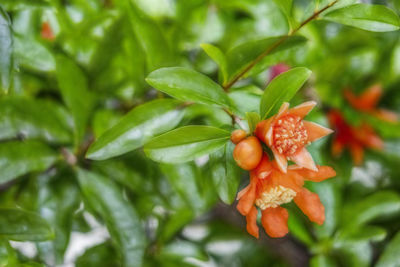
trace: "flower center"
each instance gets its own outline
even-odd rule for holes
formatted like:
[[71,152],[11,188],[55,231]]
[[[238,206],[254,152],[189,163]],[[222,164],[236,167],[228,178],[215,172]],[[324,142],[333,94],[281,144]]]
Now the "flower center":
[[302,120],[299,116],[289,114],[284,116],[279,119],[276,123],[273,130],[274,145],[277,151],[281,154],[286,156],[290,156],[294,154],[299,150],[304,147],[307,142],[308,136],[307,132]]
[[296,192],[292,189],[281,186],[277,186],[263,192],[260,197],[255,200],[255,204],[261,209],[264,210],[268,208],[275,208],[281,205],[282,204],[289,203],[296,196]]

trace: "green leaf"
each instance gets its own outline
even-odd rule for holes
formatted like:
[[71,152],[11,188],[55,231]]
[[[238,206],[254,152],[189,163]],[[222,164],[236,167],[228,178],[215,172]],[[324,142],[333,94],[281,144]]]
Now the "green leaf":
[[310,76],[312,72],[308,69],[303,67],[297,67],[299,68],[294,68],[277,76],[270,82],[265,90],[260,103],[260,114],[262,119],[265,119],[268,115],[276,113],[279,109],[281,104],[284,102],[288,102],[304,84]]
[[39,138],[48,142],[61,143],[67,143],[71,141],[71,134],[69,128],[68,122],[70,118],[66,115],[66,111],[60,106],[52,102],[19,97],[8,97],[0,99],[0,139],[7,139],[16,138],[22,136],[25,138]]
[[371,226],[368,225],[360,227],[343,229],[336,234],[337,241],[336,239],[336,245],[340,245],[342,243],[361,242],[359,241],[377,242],[382,241],[386,236],[386,231],[384,228],[376,226]]
[[74,119],[75,127],[75,145],[78,146],[84,135],[89,117],[93,104],[93,96],[88,90],[88,82],[83,72],[74,61],[64,56],[60,55],[56,57],[56,67],[57,65],[56,74],[58,83],[64,102],[70,110]]
[[220,86],[208,77],[200,73],[193,70],[181,67],[172,67],[168,68],[162,68],[150,73],[146,80],[153,87],[180,100],[187,101],[192,101],[198,103],[225,107],[229,107],[230,105],[229,99]]
[[51,262],[45,262],[51,265],[58,265],[63,263],[64,255],[68,245],[73,221],[76,217],[71,215],[77,211],[81,202],[79,188],[75,180],[71,179],[74,175],[72,172],[62,172],[54,177],[45,177],[41,176],[39,180],[40,184],[38,185],[39,195],[39,202],[38,204],[40,213],[54,228],[55,236],[54,240],[47,242],[43,242],[36,244],[44,258],[50,258]]
[[8,209],[2,208],[0,211],[0,235],[8,239],[18,241],[42,241],[52,239],[54,235],[53,231],[45,220],[36,214],[31,212],[25,211],[18,209]]
[[204,198],[201,192],[200,182],[203,178],[197,166],[192,162],[188,163],[178,164],[162,164],[161,167],[162,172],[165,174],[169,182],[182,198],[187,205],[193,210],[195,214],[200,214],[205,208],[205,204]]
[[107,227],[113,240],[118,246],[123,258],[124,266],[141,266],[143,256],[146,243],[144,232],[139,218],[134,208],[124,196],[122,191],[111,180],[96,173],[78,169],[78,179],[85,197],[89,203],[95,210],[105,221]]
[[229,132],[218,128],[207,126],[185,126],[166,133],[153,139],[144,146],[147,156],[156,161],[168,163],[177,163],[190,161],[200,156],[211,153],[224,145],[230,136]]
[[323,19],[340,23],[346,25],[355,27],[369,31],[382,32],[399,30],[400,26],[400,20],[396,13],[390,9],[383,5],[354,4],[355,5],[346,6],[342,8],[334,10],[331,12],[326,13],[323,17]]
[[18,35],[14,35],[14,46],[15,58],[19,61],[20,65],[32,70],[36,71],[45,72],[54,71],[56,67],[55,60],[53,54],[43,45],[35,39],[29,36]]
[[115,256],[117,252],[110,242],[106,242],[108,243],[103,243],[90,248],[85,251],[83,255],[79,256],[76,261],[76,267],[84,267],[107,266],[121,266],[121,264]]
[[323,255],[317,255],[313,257],[312,257],[310,261],[310,267],[333,267],[337,266],[337,265],[333,259],[331,257]]
[[227,70],[227,64],[225,54],[217,47],[210,44],[200,44],[201,47],[205,52],[208,56],[216,62],[220,69],[221,74],[223,83],[227,82],[228,75]]
[[249,128],[249,132],[252,133],[255,131],[257,125],[260,121],[261,120],[260,115],[256,112],[246,112],[246,119],[248,123]]
[[143,12],[139,10],[134,1],[126,0],[116,1],[122,3],[122,8],[127,11],[131,22],[131,25],[136,36],[146,54],[148,71],[152,71],[158,68],[165,66],[170,65],[173,60],[173,51],[171,48],[159,26],[152,20]]
[[170,99],[161,99],[152,101],[137,107],[124,116],[117,124],[108,130],[102,135],[91,145],[87,154],[87,158],[95,160],[102,160],[117,156],[131,151],[140,147],[153,137],[170,130],[176,127],[182,119],[184,112],[181,102]]
[[235,106],[235,110],[238,114],[239,115],[243,116],[248,112],[258,112],[261,98],[263,91],[259,88],[255,86],[247,86],[245,87],[233,90],[229,93],[229,97],[234,105]]
[[344,224],[350,226],[355,226],[366,223],[375,219],[394,215],[400,213],[400,197],[397,193],[390,191],[380,191],[369,196],[356,203],[346,206],[343,212]]
[[400,232],[398,232],[388,244],[380,257],[376,265],[374,266],[379,267],[395,267],[400,265],[400,259],[399,255],[400,247]]
[[304,37],[298,36],[292,36],[288,37],[284,42],[275,48],[276,43],[280,41],[284,36],[280,36],[278,37],[271,37],[259,40],[248,41],[233,48],[227,52],[226,57],[228,69],[228,80],[230,80],[236,75],[242,71],[252,63],[258,57],[266,51],[270,51],[268,55],[272,55],[278,52],[283,51],[303,44],[307,41]]
[[231,142],[227,142],[223,148],[210,155],[210,169],[214,184],[215,187],[221,200],[227,204],[232,204],[235,199],[236,194],[239,186],[240,180],[241,169],[237,165],[233,158],[233,152],[235,145]]
[[294,25],[293,25],[294,23],[292,15],[293,0],[274,0],[275,4],[280,8],[285,15],[288,21],[289,27],[292,29]]
[[6,12],[5,12],[0,5],[0,87],[0,91],[7,93],[10,87],[11,82],[12,62],[12,43],[11,26],[10,20]]
[[9,240],[1,239],[0,240],[0,266],[17,266],[18,260],[16,251],[11,246],[8,241]]
[[4,183],[30,172],[40,172],[45,170],[51,166],[57,159],[57,154],[47,146],[36,141],[27,141],[23,142],[17,141],[11,141],[9,142],[0,143],[0,183]]

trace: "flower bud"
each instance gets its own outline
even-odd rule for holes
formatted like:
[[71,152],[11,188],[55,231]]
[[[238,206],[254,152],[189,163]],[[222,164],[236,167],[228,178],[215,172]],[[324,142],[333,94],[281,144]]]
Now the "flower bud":
[[251,170],[257,167],[261,160],[263,152],[262,147],[259,141],[256,137],[252,136],[239,142],[236,146],[233,152],[233,156],[235,160],[239,167],[246,170]]

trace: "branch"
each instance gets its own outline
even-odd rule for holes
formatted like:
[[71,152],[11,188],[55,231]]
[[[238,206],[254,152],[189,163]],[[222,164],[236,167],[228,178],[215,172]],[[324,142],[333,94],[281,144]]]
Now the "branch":
[[292,36],[304,26],[316,18],[323,12],[338,2],[340,0],[335,0],[320,10],[315,12],[308,18],[300,24],[297,28],[292,31],[287,35],[284,36],[266,50],[261,54],[253,61],[243,70],[238,74],[230,81],[226,84],[222,86],[226,92],[231,87],[244,75],[249,71],[259,62],[266,56],[268,55],[280,45],[285,42],[288,38]]

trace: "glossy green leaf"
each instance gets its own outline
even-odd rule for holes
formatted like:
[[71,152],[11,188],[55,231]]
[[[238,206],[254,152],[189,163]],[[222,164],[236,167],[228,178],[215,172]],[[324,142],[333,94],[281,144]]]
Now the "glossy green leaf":
[[42,242],[37,245],[44,258],[49,260],[45,262],[49,265],[58,265],[63,263],[64,255],[68,245],[73,222],[75,217],[70,215],[77,211],[81,202],[81,199],[78,184],[71,178],[75,175],[71,172],[65,172],[65,171],[53,177],[39,177],[39,208],[40,214],[54,227],[55,237],[52,241]]
[[303,44],[307,41],[304,37],[298,36],[293,36],[289,37],[281,44],[275,48],[276,43],[280,41],[284,37],[280,36],[281,37],[271,37],[264,39],[246,42],[237,46],[233,48],[227,52],[226,57],[228,69],[228,80],[230,80],[241,71],[251,64],[255,59],[266,51],[270,51],[267,55],[272,55],[278,52],[286,50]]
[[124,196],[121,190],[111,180],[96,173],[88,171],[82,169],[78,169],[78,179],[84,195],[88,202],[105,221],[107,227],[114,242],[117,244],[123,259],[124,266],[141,266],[143,256],[146,243],[144,232],[139,218],[134,208]]
[[400,29],[400,20],[396,13],[390,9],[383,5],[354,4],[355,5],[346,6],[327,13],[323,16],[323,20],[324,19],[351,26],[370,31],[382,32],[389,31],[394,31]]
[[400,265],[400,259],[399,255],[400,247],[400,232],[398,232],[392,239],[385,248],[383,252],[375,266],[378,267],[395,267]]
[[383,240],[386,236],[386,231],[384,228],[376,226],[372,226],[366,225],[368,226],[364,226],[355,228],[348,228],[338,232],[336,235],[337,241],[336,239],[336,244],[339,245],[342,243],[357,242],[363,241],[378,242]]
[[241,116],[245,116],[246,112],[258,112],[261,98],[263,91],[257,87],[255,86],[247,86],[245,87],[233,90],[232,89],[229,93],[229,97],[234,105],[236,113]]
[[192,101],[198,103],[212,105],[216,105],[225,107],[229,107],[230,105],[229,99],[220,86],[208,77],[200,73],[193,70],[181,67],[172,67],[170,68],[165,68],[159,69],[150,73],[146,80],[153,87],[180,100],[187,101]]
[[107,242],[90,248],[85,251],[83,255],[79,256],[79,257],[76,261],[76,267],[85,267],[106,266],[120,266],[121,264],[116,256],[117,253],[111,243]]
[[277,76],[270,82],[265,90],[260,103],[260,115],[262,119],[265,119],[267,116],[272,115],[278,111],[280,107],[283,102],[288,102],[304,84],[307,81],[311,74],[311,72],[309,69],[302,67],[297,67],[299,68],[294,68]]
[[33,70],[42,72],[53,71],[56,69],[56,65],[54,57],[52,53],[43,45],[35,39],[28,36],[14,35],[14,47],[15,57],[18,61],[20,65]]
[[171,185],[178,193],[182,198],[187,205],[192,209],[194,214],[200,214],[205,208],[205,201],[201,191],[200,182],[203,178],[199,169],[192,161],[188,163],[178,164],[162,164],[161,169],[166,176]]
[[57,154],[47,146],[41,143],[34,141],[13,141],[7,142],[0,143],[0,183],[4,183],[30,172],[40,172],[45,170],[51,166],[57,159]]
[[13,48],[12,47],[11,23],[7,13],[3,10],[0,5],[0,84],[1,88],[0,88],[2,92],[8,92],[10,85],[11,81],[12,59]]
[[207,126],[185,126],[166,133],[155,138],[145,145],[145,152],[147,156],[156,161],[168,163],[176,163],[190,161],[198,157],[211,153],[221,147],[226,143],[230,136],[229,132],[218,128]]
[[31,212],[25,211],[18,209],[8,209],[2,208],[0,211],[0,235],[8,239],[18,241],[41,241],[48,240],[54,238],[54,234],[51,228],[45,220],[36,214]]
[[293,0],[274,0],[275,4],[279,6],[279,7],[285,15],[288,21],[290,28],[293,28],[293,23],[294,23],[292,14]]
[[70,142],[72,138],[69,126],[69,122],[70,118],[61,105],[57,105],[52,102],[19,97],[8,97],[0,99],[0,139],[7,139],[16,138],[22,136],[25,138],[39,138],[50,142],[59,143],[65,143]]
[[221,74],[223,83],[226,83],[228,77],[226,76],[228,75],[227,70],[227,64],[225,54],[217,47],[210,44],[201,44],[201,47],[209,57],[215,61],[220,69]]
[[56,58],[57,67],[56,74],[59,87],[64,101],[66,105],[70,110],[74,119],[75,127],[75,145],[78,145],[83,138],[89,117],[93,104],[93,95],[89,92],[87,79],[83,72],[74,61],[64,56],[60,55]]
[[149,102],[143,105],[136,107],[127,114],[114,126],[108,130],[93,143],[89,149],[87,156],[89,159],[102,160],[120,155],[141,147],[145,143],[153,137],[170,130],[176,127],[182,119],[184,112],[182,103],[178,101],[170,99],[162,99]]
[[246,112],[246,119],[248,123],[249,128],[249,132],[252,133],[255,131],[257,125],[260,121],[261,120],[260,115],[256,112]]
[[232,204],[235,199],[238,188],[239,187],[241,170],[237,165],[233,157],[233,152],[235,145],[231,142],[227,142],[223,148],[217,151],[210,155],[210,169],[212,178],[217,192],[221,200],[227,204]]
[[344,209],[343,214],[343,218],[345,222],[345,225],[358,225],[369,222],[369,221],[395,215],[400,213],[400,196],[396,192],[390,191],[379,191],[363,199],[356,203],[349,205]]
[[158,68],[170,65],[173,60],[173,51],[165,37],[163,32],[160,29],[156,22],[152,20],[148,17],[136,6],[135,2],[128,0],[121,0],[122,5],[121,5],[128,14],[134,32],[137,38],[146,54],[147,62],[147,68],[149,72]]
[[310,267],[333,267],[337,266],[337,265],[333,259],[331,257],[323,255],[317,255],[313,257],[312,257],[310,261]]

